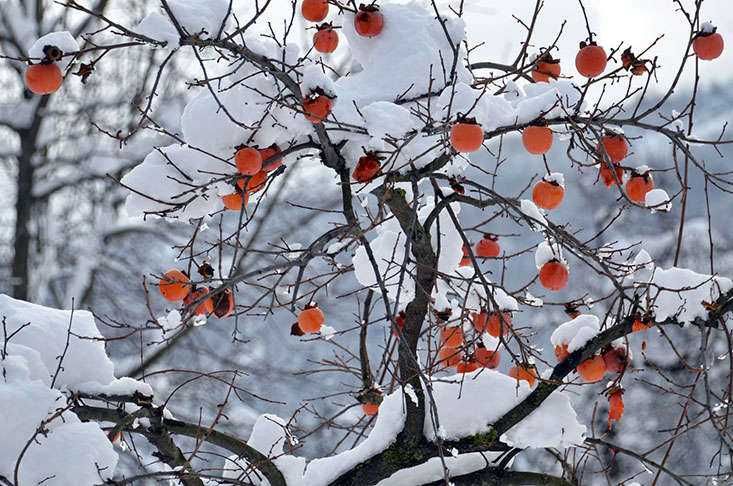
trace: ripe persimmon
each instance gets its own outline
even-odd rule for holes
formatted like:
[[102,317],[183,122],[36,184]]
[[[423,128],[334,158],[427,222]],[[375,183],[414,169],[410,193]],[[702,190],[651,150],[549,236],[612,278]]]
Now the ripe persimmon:
[[502,312],[493,312],[489,313],[487,323],[486,330],[492,337],[499,337],[502,333],[503,329],[503,335],[509,335],[512,323],[512,312],[504,311]]
[[490,369],[494,369],[498,367],[500,363],[500,356],[499,352],[487,349],[483,345],[479,344],[476,349],[475,354],[475,359],[477,364],[481,367]]
[[558,362],[561,362],[565,360],[570,354],[568,350],[568,345],[564,343],[554,347],[554,353]]
[[460,261],[460,266],[470,266],[472,263],[471,259],[469,255],[469,250],[468,246],[464,244],[462,248],[463,253],[463,257]]
[[548,51],[535,60],[535,66],[531,74],[532,77],[535,82],[549,82],[550,79],[557,80],[561,73],[560,61],[552,58]]
[[248,194],[243,197],[241,193],[235,192],[222,196],[222,201],[226,209],[236,211],[241,211],[243,205],[246,205]]
[[623,180],[624,170],[618,163],[612,163],[614,168],[612,171],[609,167],[609,163],[601,160],[599,168],[599,177],[603,183],[606,187],[610,187],[617,184],[617,180],[622,181]]
[[612,347],[602,354],[602,355],[607,371],[614,373],[622,373],[627,366],[629,358],[625,349],[617,347]]
[[307,306],[298,314],[297,319],[298,325],[304,333],[318,333],[325,321],[325,316],[322,310],[315,304],[312,303]]
[[303,105],[304,114],[307,120],[314,124],[321,124],[329,115],[333,106],[333,100],[325,94],[314,94],[304,98]]
[[63,82],[63,75],[59,66],[55,63],[44,63],[27,66],[24,77],[26,86],[33,94],[41,95],[45,95],[53,93],[59,89]]
[[583,380],[588,383],[594,383],[603,379],[607,370],[605,362],[602,356],[596,355],[579,364],[576,369],[576,370]]
[[234,295],[231,289],[228,288],[223,291],[216,294],[212,298],[214,307],[213,311],[217,318],[221,318],[229,316],[234,312],[235,304]]
[[473,119],[461,118],[451,127],[450,134],[450,139],[451,145],[456,152],[465,153],[470,153],[478,151],[482,145],[484,137],[484,133],[482,127]]
[[319,26],[313,37],[313,42],[315,50],[321,53],[332,53],[337,49],[339,42],[339,37],[336,31],[330,23],[326,23]]
[[352,178],[357,182],[364,183],[371,181],[379,172],[381,168],[381,163],[375,152],[369,152],[359,158],[352,174]]
[[444,367],[453,367],[457,365],[461,360],[461,353],[459,349],[451,347],[441,346],[438,352],[438,356],[439,364]]
[[270,172],[282,165],[284,159],[280,158],[268,162],[268,160],[281,154],[281,150],[277,144],[273,144],[263,149],[259,149],[262,159],[263,171]]
[[605,50],[593,42],[587,45],[583,42],[580,46],[580,50],[576,56],[575,64],[578,71],[582,76],[589,78],[595,77],[603,73],[607,65],[607,56]]
[[722,36],[713,29],[713,32],[702,32],[698,33],[693,42],[693,50],[699,59],[704,60],[713,60],[717,58],[721,55],[724,48],[724,41]]
[[457,348],[463,345],[464,340],[462,327],[460,326],[445,326],[441,328],[441,343],[443,347],[450,348]]
[[198,289],[194,290],[185,297],[183,301],[184,305],[189,306],[200,299],[205,299],[196,306],[193,314],[200,315],[208,315],[214,312],[214,304],[212,298],[203,298],[210,293],[209,287],[199,287]]
[[628,153],[628,145],[624,135],[609,132],[601,137],[601,144],[598,149],[599,154],[603,154],[603,151],[613,163],[618,163],[626,157]]
[[250,147],[240,147],[235,154],[235,164],[238,170],[241,175],[250,176],[254,175],[261,171],[263,158],[260,150]]
[[456,372],[462,374],[469,373],[475,371],[480,367],[476,360],[471,357],[466,358],[461,360],[455,365]]
[[630,200],[639,204],[644,204],[648,192],[654,189],[654,183],[650,172],[646,172],[642,174],[636,172],[632,172],[631,176],[626,183],[626,194]]
[[526,381],[530,387],[534,386],[537,379],[537,374],[536,369],[534,366],[526,364],[511,366],[508,372],[508,376],[514,378],[518,381]]
[[364,403],[361,405],[364,415],[369,416],[373,416],[378,414],[379,409],[380,405],[375,403]]
[[632,324],[632,332],[636,333],[650,329],[652,326],[651,319],[644,317],[636,317]]
[[361,4],[354,18],[354,26],[357,33],[358,34],[363,37],[374,37],[380,34],[384,27],[384,17],[377,6],[373,4],[366,5]]
[[615,388],[608,394],[609,404],[608,425],[610,429],[612,421],[619,421],[622,417],[624,410],[623,393],[623,389],[619,388]]
[[565,191],[564,187],[554,180],[548,180],[543,178],[534,185],[532,192],[532,201],[539,207],[547,210],[551,210],[556,208],[563,202]]
[[237,181],[237,186],[240,191],[246,187],[246,192],[250,194],[258,192],[264,188],[266,184],[267,178],[267,172],[263,170],[248,178],[239,178]]
[[404,328],[406,320],[406,316],[405,311],[401,311],[394,317],[394,324],[392,332],[394,336],[399,336]]
[[183,299],[190,293],[191,289],[189,277],[181,271],[176,269],[173,269],[166,272],[161,279],[159,283],[159,291],[164,298],[169,301],[178,301]]
[[566,264],[556,259],[553,259],[541,266],[539,273],[539,280],[541,284],[545,289],[553,291],[558,291],[562,289],[568,284],[569,272]]
[[329,8],[328,0],[303,0],[301,7],[301,15],[307,20],[313,22],[319,22],[326,18],[328,14]]
[[530,125],[525,128],[522,133],[522,141],[525,148],[529,153],[536,155],[542,155],[549,151],[553,142],[553,134],[550,128],[546,126],[536,125]]
[[501,251],[497,235],[485,234],[483,238],[474,246],[474,253],[477,257],[484,258],[495,258],[499,256]]

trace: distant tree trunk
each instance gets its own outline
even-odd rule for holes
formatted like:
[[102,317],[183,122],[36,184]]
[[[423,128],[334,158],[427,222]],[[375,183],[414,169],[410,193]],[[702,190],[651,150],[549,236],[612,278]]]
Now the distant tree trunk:
[[18,158],[17,185],[15,208],[14,252],[12,264],[12,295],[18,299],[29,300],[29,275],[31,236],[29,227],[32,215],[34,174],[35,170],[33,156],[39,150],[36,145],[38,132],[42,121],[40,114],[45,108],[48,102],[48,97],[44,97],[37,106],[32,124],[27,128],[17,130],[20,140],[21,153]]

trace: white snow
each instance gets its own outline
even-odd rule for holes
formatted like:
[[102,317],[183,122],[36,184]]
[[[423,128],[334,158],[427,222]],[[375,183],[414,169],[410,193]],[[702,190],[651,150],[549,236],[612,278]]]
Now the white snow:
[[647,193],[645,199],[645,205],[653,211],[651,212],[660,211],[666,212],[671,211],[672,203],[666,191],[662,189],[653,189]]
[[[36,63],[40,61],[45,55],[42,49],[46,46],[55,46],[65,54],[73,53],[79,51],[79,45],[70,32],[66,31],[60,31],[58,32],[51,32],[37,39],[28,50],[28,56]],[[57,63],[63,72],[72,60],[73,56],[66,55]]]
[[562,252],[562,248],[556,244],[552,244],[546,240],[538,244],[535,254],[535,264],[538,270],[546,263],[554,259],[565,263]]
[[596,316],[587,314],[582,314],[577,317],[558,326],[552,334],[550,340],[553,346],[567,345],[567,349],[570,353],[581,348],[600,332],[600,327],[599,320]]
[[564,188],[565,187],[565,183],[564,176],[562,173],[558,172],[553,172],[549,174],[548,174],[543,177],[544,180],[550,182],[554,182]]
[[684,323],[690,323],[696,318],[705,318],[708,314],[702,302],[712,303],[723,293],[727,292],[733,288],[733,282],[727,278],[696,273],[691,270],[673,267],[665,270],[657,268],[654,272],[651,282],[652,287],[650,291],[654,308],[655,317],[657,321],[663,321],[673,317]]
[[530,225],[534,231],[542,231],[548,224],[545,218],[543,210],[537,207],[533,201],[525,199],[520,200],[520,208],[522,213],[528,217],[531,218]]
[[336,98],[337,94],[335,86],[333,82],[326,74],[323,67],[317,64],[308,64],[303,70],[303,74],[301,82],[301,90],[304,96],[306,96],[319,88],[328,96],[332,98]]

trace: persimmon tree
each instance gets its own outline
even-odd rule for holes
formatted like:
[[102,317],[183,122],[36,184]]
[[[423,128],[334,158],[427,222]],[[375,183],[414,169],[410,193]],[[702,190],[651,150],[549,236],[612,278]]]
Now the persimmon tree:
[[[730,171],[697,152],[729,144],[723,124],[715,139],[696,134],[696,105],[706,90],[700,66],[722,55],[722,35],[704,17],[704,2],[670,2],[689,35],[675,67],[658,65],[655,45],[629,46],[621,39],[598,38],[582,2],[577,3],[588,33],[575,52],[560,52],[564,24],[552,39],[538,39],[535,32],[547,5],[538,0],[525,19],[516,19],[525,36],[511,64],[476,58],[477,47],[466,36],[464,3],[315,0],[250,2],[166,0],[138,24],[130,24],[75,0],[66,0],[61,6],[100,25],[84,46],[52,45],[42,38],[28,53],[28,89],[46,95],[59,85],[57,63],[82,61],[98,52],[138,50],[166,53],[153,78],[162,78],[174,59],[187,58],[193,67],[186,84],[196,92],[182,113],[180,131],[169,130],[149,108],[138,110],[139,127],[166,139],[117,182],[128,191],[126,210],[132,216],[180,221],[189,231],[168,271],[148,276],[145,285],[149,321],[141,325],[117,323],[128,339],[160,338],[154,353],[143,350],[131,378],[179,372],[226,385],[226,398],[195,422],[174,418],[176,389],[163,398],[145,383],[110,375],[56,383],[58,372],[40,388],[66,404],[20,440],[18,460],[0,463],[4,482],[22,486],[23,459],[62,416],[102,425],[112,443],[130,446],[138,464],[157,464],[135,476],[113,479],[115,460],[96,457],[100,481],[174,480],[184,484],[356,485],[379,484],[586,484],[602,479],[619,483],[638,479],[613,477],[608,456],[624,456],[653,475],[650,484],[697,484],[699,479],[724,480],[732,472],[728,404],[731,394],[729,313],[733,308],[733,282],[716,268],[711,190],[729,193]],[[342,410],[325,417],[307,400],[288,420],[268,413],[256,419],[249,439],[221,431],[231,400],[248,393],[237,370],[149,370],[185,336],[213,321],[239,345],[250,339],[247,323],[273,314],[303,346],[323,347],[322,371],[342,373]],[[646,345],[662,340],[687,378],[679,382],[658,366],[656,407],[680,409],[677,421],[661,425],[669,437],[643,450],[612,432],[637,411],[623,397],[644,384],[633,376],[643,369]],[[649,241],[599,243],[640,212],[676,221],[671,265],[645,248]],[[686,269],[677,266],[686,244],[686,209],[696,197],[706,202],[709,267]],[[678,469],[669,456],[676,441],[699,430],[718,447],[703,473]],[[329,456],[307,461],[296,450],[313,433],[297,434],[299,416],[311,413],[323,428],[342,430],[344,436]],[[307,241],[280,240],[256,248],[249,236],[275,223],[288,205],[306,212]],[[5,344],[20,340],[35,319],[27,304],[6,300]],[[102,340],[85,313],[87,333],[73,331],[73,311],[58,357],[59,369],[79,344]],[[667,166],[654,167],[637,160],[633,150],[653,139],[665,140]],[[597,232],[575,226],[572,213],[614,208]],[[521,466],[534,449],[548,452],[542,470]],[[526,171],[523,187],[512,189],[503,183],[503,173]],[[597,195],[568,212],[574,193],[589,187]],[[288,204],[267,204],[277,187],[288,193]],[[672,70],[671,85],[657,82],[659,70]],[[298,40],[300,21],[308,21],[308,42]],[[333,292],[342,281],[353,282],[349,291]],[[99,137],[121,138],[115,131],[100,130]],[[693,190],[692,178],[704,180],[703,189]],[[521,138],[520,152],[504,153]],[[318,205],[336,193],[335,206]],[[681,106],[674,92],[689,92]],[[346,301],[349,313],[335,314]],[[147,94],[156,97],[157,81]]]

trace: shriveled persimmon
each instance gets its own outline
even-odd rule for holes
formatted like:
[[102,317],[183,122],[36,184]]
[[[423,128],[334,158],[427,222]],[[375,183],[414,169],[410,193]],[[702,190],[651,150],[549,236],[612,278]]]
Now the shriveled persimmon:
[[478,151],[481,147],[483,142],[484,136],[483,128],[473,118],[462,118],[451,127],[450,134],[450,139],[451,145],[456,152],[463,153],[470,153]]
[[620,373],[624,371],[628,364],[629,358],[625,348],[617,347],[612,347],[605,351],[602,355],[607,371],[614,373]]
[[339,36],[332,24],[328,23],[319,26],[313,37],[313,42],[315,50],[325,54],[334,52],[337,48],[339,43]]
[[463,345],[464,340],[463,331],[461,326],[445,326],[441,328],[441,342],[443,347],[453,348],[457,348]]
[[548,210],[556,209],[563,201],[565,193],[564,187],[554,180],[542,179],[535,184],[532,191],[532,201],[539,207]]
[[623,415],[624,411],[623,393],[623,389],[617,387],[609,392],[608,397],[609,402],[608,423],[610,429],[612,422],[616,421],[620,421]]
[[159,291],[164,298],[169,301],[178,301],[183,299],[191,292],[191,286],[189,277],[181,271],[176,269],[173,269],[166,272],[161,279],[159,283]]
[[553,141],[553,135],[552,131],[549,127],[540,125],[532,125],[525,127],[522,133],[522,141],[525,148],[529,153],[536,155],[541,155],[547,153],[551,148]]
[[358,35],[365,37],[373,37],[377,36],[383,31],[384,25],[384,17],[378,6],[371,4],[367,5],[361,4],[354,18],[354,27]]
[[535,367],[531,365],[525,364],[513,366],[508,370],[508,376],[514,378],[518,381],[526,381],[530,387],[534,386],[537,379],[537,372]]
[[235,308],[235,303],[233,291],[227,288],[223,291],[216,294],[212,297],[214,307],[213,312],[216,317],[221,318],[227,317],[233,313]]
[[501,251],[497,236],[492,234],[487,233],[483,237],[474,247],[474,253],[477,257],[484,258],[495,258],[499,256]]
[[539,279],[540,283],[545,289],[553,291],[558,291],[566,287],[569,279],[569,272],[566,264],[554,258],[543,265],[542,266],[539,271]]
[[607,56],[605,50],[593,42],[587,44],[581,43],[580,49],[576,56],[575,62],[577,71],[583,76],[589,78],[596,77],[603,73],[607,65]]
[[365,183],[370,181],[376,177],[381,168],[381,163],[377,155],[373,152],[369,152],[359,158],[352,174],[352,178],[356,181],[361,183]]
[[626,194],[630,200],[639,204],[644,204],[648,192],[654,189],[654,182],[650,172],[646,172],[642,174],[635,172],[633,172],[626,183]]
[[475,351],[475,359],[477,364],[481,367],[490,369],[494,369],[498,367],[500,363],[500,353],[497,351],[490,350],[486,348],[482,345],[479,345]]
[[209,287],[199,287],[187,295],[183,301],[184,305],[189,306],[193,305],[197,301],[202,300],[196,306],[194,310],[194,315],[208,315],[213,313],[214,309],[214,305],[213,301],[210,297],[206,297],[210,292]]
[[63,75],[59,66],[55,63],[44,63],[27,66],[24,77],[26,86],[33,94],[41,95],[45,95],[53,93],[59,89],[63,82]]
[[602,356],[596,355],[579,364],[576,369],[581,378],[588,383],[594,383],[600,381],[604,377],[607,370],[605,362]]
[[326,120],[331,112],[333,105],[333,100],[328,96],[324,94],[314,94],[305,98],[303,102],[303,108],[304,114],[307,120],[314,124],[319,124]]
[[313,22],[320,22],[327,17],[329,10],[328,0],[303,0],[301,7],[301,15],[307,20]]
[[316,305],[318,304],[311,303],[298,313],[297,319],[298,325],[304,333],[311,333],[311,334],[319,332],[325,321],[325,316],[322,310]]
[[724,41],[722,36],[713,29],[713,32],[702,32],[698,33],[693,42],[693,50],[699,59],[704,60],[713,60],[719,57],[722,53],[724,49]]
[[533,80],[537,82],[547,82],[551,79],[555,80],[559,78],[561,71],[560,61],[552,58],[553,57],[547,52],[536,59],[534,68],[531,73]]
[[247,176],[252,176],[261,171],[263,158],[260,150],[252,147],[240,147],[235,154],[235,164],[240,174]]

